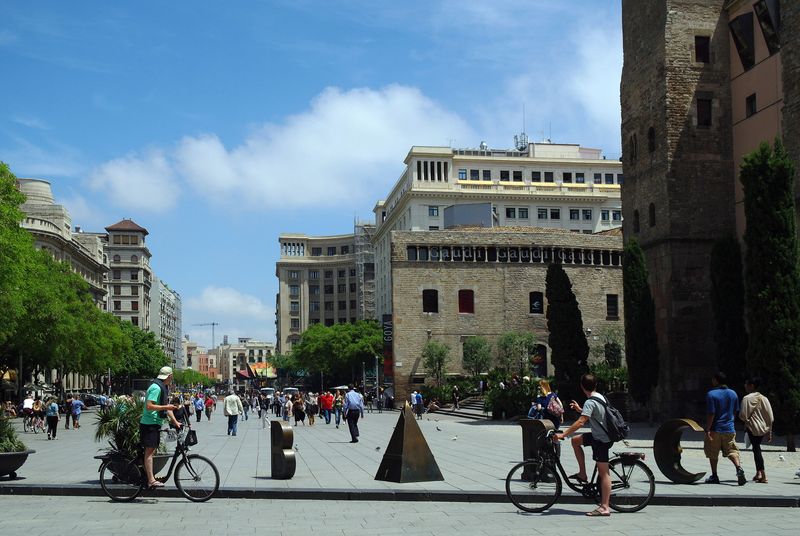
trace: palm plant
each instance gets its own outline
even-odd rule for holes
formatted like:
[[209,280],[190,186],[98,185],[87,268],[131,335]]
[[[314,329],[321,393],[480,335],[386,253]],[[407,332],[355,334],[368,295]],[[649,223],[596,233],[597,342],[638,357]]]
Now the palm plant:
[[22,441],[18,439],[16,432],[9,419],[3,416],[0,416],[0,453],[22,452],[26,450],[26,447]]
[[133,458],[137,456],[140,443],[139,422],[143,412],[143,401],[128,399],[117,403],[104,411],[97,413],[95,439],[98,442],[106,439],[114,452]]

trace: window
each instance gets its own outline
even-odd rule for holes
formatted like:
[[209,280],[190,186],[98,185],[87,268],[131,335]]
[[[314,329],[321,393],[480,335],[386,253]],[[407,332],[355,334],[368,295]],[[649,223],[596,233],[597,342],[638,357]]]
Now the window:
[[530,314],[544,314],[543,293],[541,292],[529,292],[529,310]]
[[349,272],[349,276],[351,277],[355,277],[356,275],[356,269],[354,268],[350,268]]
[[290,285],[289,287],[289,291],[290,295],[296,296],[299,295],[299,285]]
[[470,172],[470,180],[476,180],[474,181],[480,180],[480,170],[475,169],[471,169]]
[[522,175],[522,171],[513,171],[513,181],[518,182],[522,182],[523,180]]
[[553,220],[560,220],[560,209],[555,208],[551,208],[550,211],[550,219]]
[[299,279],[299,271],[295,270],[290,270],[289,273],[289,278],[292,279]]
[[541,172],[539,171],[532,171],[531,177],[531,181],[534,182],[541,182]]
[[655,151],[655,131],[654,127],[651,126],[648,130],[648,151],[652,153],[653,152]]
[[309,293],[312,295],[319,295],[320,293],[320,289],[319,285],[311,285],[313,286],[309,286]]
[[120,280],[121,278],[121,270],[112,270],[112,279],[116,280]]
[[428,230],[431,231],[435,231],[439,230],[439,226],[433,225],[434,226],[429,226]]
[[458,179],[461,180],[466,180],[467,176],[467,170],[465,169],[459,169],[458,172]]
[[324,304],[324,310],[327,311],[333,311],[333,301],[326,301]]
[[578,209],[569,209],[569,216],[570,220],[575,221],[580,219],[580,210]]
[[554,181],[554,174],[555,173],[546,171],[545,173],[544,171],[544,182],[546,182],[553,183]]
[[121,236],[119,235],[114,235],[113,238],[113,244],[121,244]]
[[605,176],[605,184],[612,185],[614,184],[614,174],[612,173],[606,173]]
[[621,222],[622,218],[621,210],[613,210],[612,213],[612,220],[616,222]]
[[332,289],[334,289],[333,285],[325,285],[324,290],[325,294],[328,295],[333,294],[334,290]]
[[320,309],[320,302],[318,301],[310,301],[309,306],[309,310],[312,312],[318,312]]
[[114,310],[117,311],[121,310],[121,301],[114,300]]
[[761,28],[763,36],[768,47],[770,55],[774,54],[780,50],[780,41],[778,31],[780,27],[780,0],[758,0],[753,6]]
[[341,269],[337,271],[338,277],[339,278],[345,278],[346,276],[346,270],[342,269]]
[[350,309],[355,310],[357,307],[356,300],[350,300]]
[[548,210],[545,208],[538,208],[537,211],[537,219],[542,220],[547,220],[548,218]]
[[484,181],[490,181],[492,180],[491,175],[491,171],[489,170],[482,170],[482,177]]
[[131,286],[131,295],[134,296],[138,296],[139,294],[139,287],[137,286]]
[[708,98],[698,98],[696,102],[697,120],[697,127],[710,127],[712,124],[712,100]]
[[633,223],[633,232],[635,233],[639,233],[640,229],[640,218],[638,210],[634,210]]
[[508,170],[501,170],[500,173],[500,181],[509,181],[510,175]]
[[757,112],[756,95],[755,93],[750,95],[746,98],[745,109],[745,113],[746,117],[750,117]]
[[562,182],[565,183],[572,183],[572,172],[563,172],[562,177]]
[[124,245],[130,244],[130,236],[128,235],[122,235],[121,238],[121,243]]
[[710,63],[710,36],[695,36],[695,63]]
[[131,270],[130,273],[130,279],[133,281],[138,281],[138,270]]
[[750,69],[755,63],[755,36],[753,16],[753,12],[748,12],[732,20],[729,24],[730,32],[737,50],[740,61],[744,70]]
[[326,318],[325,321],[325,325],[326,327],[330,327],[334,325],[334,320],[330,318]]
[[649,226],[653,228],[656,224],[656,213],[655,206],[652,202],[651,204],[650,202],[648,214],[649,212]]
[[592,221],[593,217],[593,213],[592,209],[584,209],[582,210],[583,220],[586,221]]
[[437,206],[429,206],[428,209],[428,213],[429,217],[438,217],[439,215],[439,207]]
[[120,295],[122,294],[121,287],[120,285],[114,285],[113,287],[115,296],[116,295]]
[[324,278],[327,279],[332,279],[333,275],[333,271],[331,270],[325,270],[324,273]]
[[[130,244],[133,245],[138,245],[139,241],[139,237],[137,236],[130,236]],[[124,240],[123,243],[125,243]]]
[[594,173],[593,177],[594,183],[595,184],[602,184],[602,174],[600,173]]
[[356,292],[356,283],[351,283],[350,282],[349,287],[350,292]]
[[120,255],[114,255],[113,258],[113,262],[120,262],[121,260]]
[[292,318],[291,321],[291,329],[295,329],[296,330],[300,328],[300,320],[297,318]]
[[607,317],[610,319],[619,319],[619,308],[618,295],[614,294],[606,294],[607,308]]
[[428,313],[438,313],[438,291],[433,289],[425,289],[422,294],[423,308],[423,312]]
[[342,311],[347,309],[347,303],[345,300],[341,300],[339,301],[338,302],[338,310]]
[[131,317],[131,322],[134,326],[138,326],[139,324],[139,318],[137,317]]
[[576,172],[575,177],[575,183],[578,184],[584,184],[585,182],[585,174],[582,172]]
[[601,212],[601,220],[604,221],[609,221],[610,217],[610,211],[606,209],[602,209]]
[[139,302],[137,301],[132,301],[131,303],[131,307],[133,311],[138,311],[139,309]]
[[528,208],[518,208],[517,211],[518,215],[517,213],[519,219],[528,219],[529,217],[529,213]]
[[345,255],[345,254],[349,254],[349,246],[345,245],[340,247],[340,254]]
[[337,286],[337,292],[340,293],[346,293],[347,289],[347,285],[344,283],[339,283]]
[[133,263],[137,263],[139,259],[138,260],[138,256],[134,255],[132,255],[130,259],[131,262]]
[[618,185],[622,185],[624,182],[624,178],[623,174],[617,174],[617,183]]
[[311,254],[311,256],[321,256],[322,254],[322,248],[320,247],[312,247]]
[[333,247],[329,246],[327,249],[327,255],[330,256],[335,256],[336,254],[336,248],[334,245]]
[[458,301],[459,313],[468,314],[474,314],[474,291],[462,289],[458,291]]
[[299,301],[291,301],[290,304],[290,312],[299,312]]
[[320,279],[319,278],[319,271],[317,270],[310,270],[309,273],[309,279],[316,280]]
[[506,214],[506,218],[516,219],[516,209],[514,208],[507,207],[505,210]]

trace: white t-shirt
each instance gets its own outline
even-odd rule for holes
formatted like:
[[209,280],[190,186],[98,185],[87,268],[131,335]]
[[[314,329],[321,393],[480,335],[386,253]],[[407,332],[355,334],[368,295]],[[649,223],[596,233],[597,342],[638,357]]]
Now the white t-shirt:
[[28,398],[24,400],[23,405],[23,409],[32,409],[33,407],[34,401],[32,398]]

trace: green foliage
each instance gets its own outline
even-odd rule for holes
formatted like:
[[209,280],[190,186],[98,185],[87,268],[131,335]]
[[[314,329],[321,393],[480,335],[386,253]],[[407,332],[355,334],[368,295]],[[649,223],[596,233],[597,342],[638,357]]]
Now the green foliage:
[[497,338],[498,358],[498,367],[508,372],[517,371],[520,376],[529,374],[531,369],[531,358],[535,353],[537,343],[537,339],[533,333],[525,332],[508,332],[501,335]]
[[510,418],[520,416],[525,417],[530,409],[532,400],[536,397],[537,391],[537,384],[533,381],[523,381],[518,384],[510,384],[506,382],[506,386],[503,390],[499,387],[499,383],[492,383],[492,386],[486,394],[485,399],[485,407],[487,411],[491,411],[494,417],[500,419],[504,413],[506,418]]
[[466,338],[463,343],[463,364],[465,369],[475,377],[489,368],[491,361],[491,348],[490,344],[486,338],[479,336]]
[[443,385],[439,386],[426,384],[421,385],[419,389],[426,401],[432,400],[434,398],[438,399],[441,404],[448,404],[452,403],[453,386],[458,386],[460,395],[460,400],[474,395],[477,387],[477,380],[468,378],[447,377]]
[[622,366],[622,362],[624,343],[624,334],[621,329],[613,327],[603,327],[594,334],[602,344],[592,346],[590,352],[593,358],[594,362],[604,362],[613,368],[617,368]]
[[615,392],[624,392],[628,389],[626,385],[628,377],[628,373],[626,367],[615,366],[606,362],[598,362],[590,365],[590,372],[597,378],[598,382],[597,390],[604,393]]
[[295,380],[303,376],[304,373],[297,360],[295,354],[276,354],[269,360],[275,368],[279,379],[282,378],[282,387],[293,385]]
[[744,318],[745,312],[743,270],[740,245],[736,238],[730,237],[716,241],[711,251],[710,274],[712,284],[711,301],[715,317],[715,339],[717,347],[717,361],[719,369],[727,374],[729,385],[735,389],[742,390],[746,374],[746,353],[748,341]]
[[548,304],[546,317],[549,334],[549,345],[551,349],[551,360],[555,368],[555,376],[565,398],[576,398],[580,392],[578,384],[581,376],[588,371],[588,362],[589,349],[584,332],[581,313],[568,276],[560,264],[552,263],[548,267],[546,278],[546,293]]
[[184,370],[175,370],[173,374],[173,382],[177,386],[195,387],[198,383],[204,387],[211,387],[215,382],[205,375],[193,369],[186,369]]
[[[95,441],[107,440],[112,450],[131,458],[137,457],[141,441],[139,424],[144,408],[144,401],[130,397],[119,397],[115,399],[115,404],[106,410],[96,414],[96,420]],[[159,446],[158,452],[164,452],[166,447],[162,440]]]
[[122,378],[129,380],[137,378],[154,378],[158,373],[159,369],[169,363],[169,359],[164,353],[159,342],[153,333],[141,330],[128,321],[120,321],[115,319],[124,337],[130,344],[123,347],[118,359],[114,361],[112,368],[112,375],[116,375],[118,380]]
[[18,438],[15,430],[9,419],[3,416],[0,416],[0,453],[19,452],[25,451],[26,447],[22,441]]
[[450,358],[450,347],[443,343],[433,340],[427,342],[422,351],[422,364],[427,373],[431,375],[437,387],[441,387],[444,380],[446,368]]
[[19,291],[19,287],[25,276],[22,259],[33,249],[31,235],[19,227],[24,216],[18,207],[25,199],[24,195],[19,192],[16,186],[16,178],[5,163],[0,162],[0,347],[14,333],[17,320],[25,315],[22,300],[22,295]]
[[642,249],[635,239],[630,239],[625,245],[623,255],[623,285],[625,309],[626,356],[628,370],[628,388],[633,399],[641,404],[646,404],[652,391],[658,383],[659,367],[658,348],[655,327],[655,307],[648,283],[648,274]]
[[773,151],[767,143],[762,143],[756,151],[745,157],[740,174],[744,190],[744,208],[747,224],[744,238],[746,247],[745,270],[745,286],[748,324],[752,341],[747,350],[748,370],[764,379],[762,390],[773,402],[776,430],[791,434],[800,431],[800,296],[800,274],[798,270],[798,251],[795,222],[794,189],[794,167],[780,140],[776,140]]
[[314,324],[303,333],[300,342],[292,347],[292,353],[298,367],[310,373],[324,373],[336,379],[348,379],[354,370],[360,370],[362,363],[372,364],[376,355],[382,355],[383,337],[379,324],[374,321],[359,321],[353,324],[345,323],[326,326],[319,324]]

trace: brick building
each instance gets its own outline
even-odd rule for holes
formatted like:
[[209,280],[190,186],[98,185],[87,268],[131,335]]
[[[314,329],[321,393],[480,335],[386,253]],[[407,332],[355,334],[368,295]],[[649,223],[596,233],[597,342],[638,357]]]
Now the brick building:
[[449,373],[462,373],[462,343],[468,336],[483,335],[493,344],[498,336],[509,331],[527,331],[535,334],[540,344],[537,353],[545,358],[546,374],[553,374],[547,339],[545,280],[548,264],[555,260],[562,263],[571,281],[579,304],[589,344],[601,344],[596,335],[606,327],[623,328],[622,303],[621,236],[601,234],[588,235],[553,229],[495,227],[497,228],[427,231],[391,231],[391,276],[393,359],[383,369],[393,374],[397,400],[405,397],[414,385],[425,382],[426,373],[422,365],[421,352],[428,339],[444,342],[451,348]]

